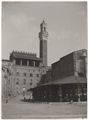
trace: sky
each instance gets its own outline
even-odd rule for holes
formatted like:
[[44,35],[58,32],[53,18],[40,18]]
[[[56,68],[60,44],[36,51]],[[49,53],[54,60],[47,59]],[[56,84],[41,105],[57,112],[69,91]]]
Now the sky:
[[40,24],[44,18],[47,24],[47,30],[49,35],[48,38],[47,43],[48,51],[48,64],[49,66],[53,63],[57,61],[62,57],[74,51],[81,49],[86,49],[87,47],[87,3],[85,2],[2,2],[2,59],[9,59],[9,57],[10,53],[14,50],[16,51],[20,51],[32,53],[36,53],[39,58],[39,40]]

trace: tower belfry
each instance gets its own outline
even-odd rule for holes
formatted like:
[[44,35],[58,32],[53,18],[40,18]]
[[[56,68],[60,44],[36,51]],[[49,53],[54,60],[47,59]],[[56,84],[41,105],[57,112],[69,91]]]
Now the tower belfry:
[[47,66],[47,43],[48,35],[47,28],[47,24],[43,18],[42,24],[41,22],[40,27],[39,37],[40,41],[40,57],[42,60],[43,66]]

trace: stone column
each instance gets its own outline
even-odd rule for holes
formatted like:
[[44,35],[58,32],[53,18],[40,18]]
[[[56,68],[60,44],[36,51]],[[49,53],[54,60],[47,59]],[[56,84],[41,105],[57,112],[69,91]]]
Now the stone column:
[[59,85],[59,94],[60,102],[62,102],[62,87],[63,86]]
[[34,62],[34,68],[35,66],[35,60]]
[[29,60],[27,60],[27,66],[29,66]]
[[20,65],[22,66],[22,58],[20,61]]
[[16,64],[16,60],[14,58],[13,64],[14,62],[14,66]]

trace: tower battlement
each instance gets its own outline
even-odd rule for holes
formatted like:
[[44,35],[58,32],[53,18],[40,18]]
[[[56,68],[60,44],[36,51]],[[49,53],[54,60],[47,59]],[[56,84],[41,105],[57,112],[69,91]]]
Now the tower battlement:
[[47,25],[47,24],[44,19],[40,25],[40,26],[39,39],[42,40],[47,40],[48,38]]

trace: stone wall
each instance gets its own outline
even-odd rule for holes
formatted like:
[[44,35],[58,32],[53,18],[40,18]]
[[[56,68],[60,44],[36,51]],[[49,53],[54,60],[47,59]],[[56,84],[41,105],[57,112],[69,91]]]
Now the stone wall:
[[62,58],[57,62],[52,64],[52,78],[53,80],[61,78],[75,74],[74,73],[74,64],[73,57],[73,53],[70,54]]

